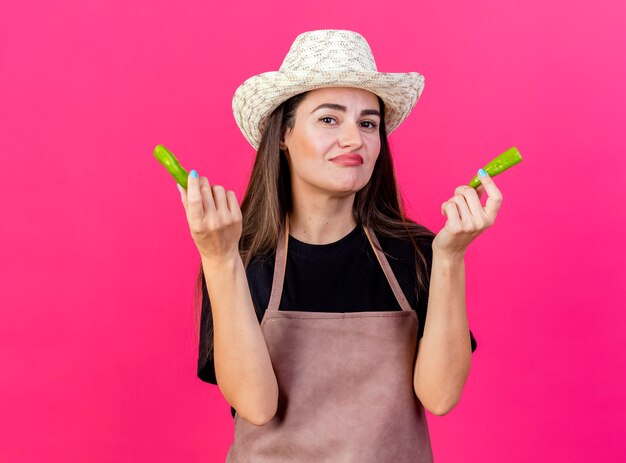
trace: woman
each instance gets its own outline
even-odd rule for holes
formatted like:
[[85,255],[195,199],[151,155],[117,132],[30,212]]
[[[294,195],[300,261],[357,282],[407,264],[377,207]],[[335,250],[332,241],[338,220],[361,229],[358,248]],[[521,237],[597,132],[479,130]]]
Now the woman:
[[[344,462],[432,462],[432,453],[424,408],[443,416],[459,401],[476,344],[466,319],[464,254],[471,241],[493,223],[503,197],[491,179],[481,171],[483,184],[477,190],[461,185],[441,209],[448,221],[437,235],[404,216],[386,136],[405,119],[421,95],[424,79],[419,73],[379,73],[366,40],[352,31],[322,30],[298,35],[278,72],[265,73],[247,80],[237,91],[232,103],[237,123],[258,154],[241,208],[234,193],[192,172],[181,195],[192,236],[203,260],[199,277],[203,298],[199,377],[218,384],[235,417],[235,437],[226,461],[236,462]],[[479,200],[484,187],[490,196],[484,209]]]

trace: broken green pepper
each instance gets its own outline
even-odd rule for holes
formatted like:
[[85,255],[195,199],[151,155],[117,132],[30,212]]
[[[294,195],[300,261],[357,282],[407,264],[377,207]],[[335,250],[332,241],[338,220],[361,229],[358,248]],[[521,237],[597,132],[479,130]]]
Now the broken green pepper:
[[[516,164],[522,161],[522,157],[516,147],[512,147],[489,162],[483,169],[492,177],[496,176]],[[479,177],[476,175],[468,185],[476,189],[481,183]]]
[[154,149],[154,155],[158,161],[162,164],[180,185],[186,190],[188,185],[187,181],[188,177],[188,173],[180,164],[174,155],[167,148],[160,144],[158,144]]

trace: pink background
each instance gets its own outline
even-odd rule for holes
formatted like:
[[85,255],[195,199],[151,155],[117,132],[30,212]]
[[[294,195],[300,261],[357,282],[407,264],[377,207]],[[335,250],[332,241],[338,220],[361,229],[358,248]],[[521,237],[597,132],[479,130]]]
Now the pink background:
[[256,2],[92,1],[67,2],[11,1],[0,6],[0,130],[2,169],[0,212],[0,462],[221,462],[234,435],[230,411],[218,388],[196,379],[197,348],[191,307],[199,261],[174,182],[151,155],[156,143],[168,145],[186,167],[236,191],[241,199],[255,154],[235,125],[230,100],[238,85],[253,74],[277,69],[297,33],[312,29],[340,28],[360,31],[370,43],[381,72],[420,71],[427,78],[424,92],[413,113],[391,137],[399,180],[413,217],[438,231],[444,222],[438,207],[488,159],[515,145],[526,160],[496,179],[505,197],[496,225],[473,243],[467,254],[469,324],[479,343],[461,402],[446,417],[428,416],[436,462],[565,462],[614,461],[623,458],[625,398],[624,299],[625,172],[624,141],[625,9],[623,1],[483,1],[393,2],[356,1],[279,4]]

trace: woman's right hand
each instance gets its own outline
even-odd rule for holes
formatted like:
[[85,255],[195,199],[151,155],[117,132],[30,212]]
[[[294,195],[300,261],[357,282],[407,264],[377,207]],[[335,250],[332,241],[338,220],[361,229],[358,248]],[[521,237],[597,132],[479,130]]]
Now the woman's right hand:
[[222,260],[234,257],[239,257],[239,242],[242,232],[242,216],[238,201],[234,191],[226,190],[221,185],[210,185],[206,177],[197,177],[197,171],[193,170],[189,173],[187,190],[179,186],[182,201],[192,237],[203,259],[216,260]]

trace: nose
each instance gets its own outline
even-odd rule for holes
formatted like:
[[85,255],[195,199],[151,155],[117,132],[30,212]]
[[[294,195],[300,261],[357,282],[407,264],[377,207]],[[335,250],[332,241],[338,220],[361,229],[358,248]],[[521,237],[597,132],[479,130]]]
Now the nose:
[[344,123],[342,127],[339,139],[339,144],[342,148],[346,148],[357,149],[361,147],[363,142],[362,135],[360,131],[359,126],[351,123]]

